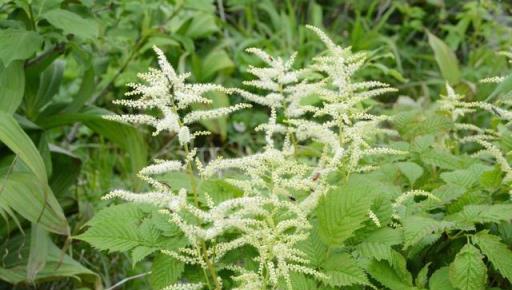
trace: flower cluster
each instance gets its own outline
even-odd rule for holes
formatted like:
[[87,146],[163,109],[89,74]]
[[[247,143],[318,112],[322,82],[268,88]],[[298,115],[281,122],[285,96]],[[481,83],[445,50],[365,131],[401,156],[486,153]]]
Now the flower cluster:
[[[186,264],[201,266],[205,274],[205,284],[213,283],[216,289],[221,289],[223,282],[218,273],[222,269],[233,273],[232,280],[239,283],[239,289],[252,289],[275,288],[284,283],[288,289],[292,288],[291,273],[296,272],[312,276],[322,280],[329,279],[327,275],[310,266],[306,255],[296,245],[309,237],[311,226],[308,218],[330,186],[326,178],[333,173],[349,174],[356,171],[371,170],[373,166],[364,161],[366,156],[405,153],[394,149],[373,145],[376,136],[394,134],[392,130],[382,127],[386,117],[372,114],[367,99],[396,90],[386,84],[374,81],[356,81],[355,73],[365,64],[365,54],[354,53],[333,43],[328,36],[316,27],[308,26],[320,38],[327,48],[325,53],[315,58],[311,64],[296,70],[293,66],[297,55],[293,54],[288,60],[271,56],[256,47],[246,50],[265,62],[266,67],[250,67],[248,71],[256,78],[243,84],[266,92],[263,96],[240,88],[225,88],[216,84],[190,84],[185,82],[189,75],[176,73],[160,49],[155,48],[158,58],[159,67],[139,76],[145,84],[132,84],[128,96],[140,96],[135,100],[120,100],[115,103],[132,108],[158,113],[113,115],[109,119],[153,126],[156,134],[164,131],[176,135],[186,155],[185,160],[158,160],[139,171],[139,176],[153,188],[152,192],[138,193],[122,190],[114,190],[104,198],[120,198],[127,201],[156,205],[169,222],[177,226],[188,241],[187,245],[175,250],[163,250],[162,252]],[[254,129],[265,133],[266,146],[259,152],[248,156],[231,159],[218,158],[203,164],[197,157],[192,140],[208,132],[200,131],[193,132],[190,124],[202,120],[220,117],[251,106],[243,103],[227,107],[207,110],[194,110],[193,104],[211,104],[207,96],[211,91],[220,91],[229,94],[237,94],[249,101],[269,108],[269,121]],[[203,183],[226,171],[238,172],[223,180],[241,191],[241,195],[226,199],[214,198],[216,193],[200,190],[196,183],[199,177]],[[242,265],[224,262],[224,257],[233,250],[249,246],[258,253],[252,260],[258,265],[254,268],[247,268]],[[192,188],[173,188],[159,180],[159,175],[183,170],[188,174]],[[317,143],[321,149],[314,159],[302,157],[298,152],[298,147]],[[200,289],[200,284],[178,284],[170,285],[168,289]],[[379,218],[370,210],[367,217],[381,227]],[[304,98],[317,99],[311,104],[304,104]]]

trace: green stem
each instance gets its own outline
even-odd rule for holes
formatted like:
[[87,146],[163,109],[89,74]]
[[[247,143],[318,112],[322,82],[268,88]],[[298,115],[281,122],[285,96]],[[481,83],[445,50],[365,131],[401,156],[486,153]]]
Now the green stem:
[[[204,261],[206,264],[211,277],[215,285],[215,290],[221,290],[222,288],[221,284],[219,283],[217,273],[214,264],[209,260],[206,244],[202,239],[200,242],[200,251]],[[189,177],[191,185],[191,188],[193,195],[195,206],[199,208],[199,200],[197,190],[197,185],[196,185],[194,173],[191,162],[187,162],[187,173]],[[185,152],[187,156],[190,154],[190,151],[187,143],[184,146]],[[209,281],[208,274],[204,273],[209,288],[211,289],[211,285]]]

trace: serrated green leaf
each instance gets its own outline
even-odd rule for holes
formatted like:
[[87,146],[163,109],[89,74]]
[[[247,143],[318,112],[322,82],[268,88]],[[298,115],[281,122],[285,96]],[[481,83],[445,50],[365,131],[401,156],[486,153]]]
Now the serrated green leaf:
[[424,288],[426,287],[428,279],[428,275],[429,267],[431,264],[431,262],[428,263],[421,269],[415,279],[415,284],[417,287]]
[[363,222],[368,219],[368,213],[371,203],[371,199],[366,196],[367,192],[362,192],[354,190],[345,186],[346,187],[339,187],[330,191],[321,199],[317,208],[317,213],[320,239],[329,245],[339,245],[351,236],[355,231],[363,226]]
[[491,190],[498,188],[502,183],[502,173],[500,169],[499,168],[495,168],[495,169],[483,172],[481,176],[480,177],[480,184],[485,188]]
[[405,266],[405,260],[399,253],[393,252],[393,257],[391,262],[386,261],[382,261],[372,260],[368,266],[368,272],[373,278],[386,287],[392,290],[406,290],[413,289],[412,280],[412,276],[407,270]]
[[416,244],[425,238],[435,233],[437,233],[452,225],[451,223],[442,221],[438,221],[431,218],[424,217],[418,216],[409,216],[403,220],[404,236],[404,249]]
[[184,266],[183,262],[177,260],[167,255],[160,254],[155,257],[153,261],[152,269],[150,279],[151,285],[154,289],[159,290],[171,285],[176,282],[183,272],[184,270]]
[[[318,289],[317,286],[317,281],[313,278],[310,276],[295,272],[291,272],[290,275],[291,285],[293,290],[313,290]],[[280,279],[278,286],[279,288],[277,289],[288,289],[288,287],[284,279]]]
[[410,184],[414,184],[416,180],[422,176],[424,171],[422,167],[417,164],[413,162],[400,162],[396,164],[403,175],[406,176],[410,183]]
[[449,267],[446,266],[439,269],[433,273],[429,280],[429,289],[432,290],[456,290],[456,288],[452,286],[450,281],[449,278]]
[[506,245],[501,242],[499,237],[490,234],[486,231],[481,231],[474,236],[474,240],[483,253],[497,270],[507,279],[512,283],[512,252]]
[[441,179],[447,183],[447,184],[451,184],[465,188],[469,188],[478,183],[483,172],[489,169],[488,167],[481,164],[475,164],[466,169],[453,171],[449,172],[445,172],[440,175]]
[[309,261],[312,266],[320,267],[327,256],[327,251],[328,247],[322,242],[319,236],[317,225],[312,230],[310,234],[307,239],[298,243],[297,248],[299,249],[307,255]]
[[392,246],[400,244],[403,240],[401,232],[397,229],[383,228],[374,232],[365,238],[361,243],[356,246],[356,249],[365,257],[369,258],[373,258],[379,261],[382,260],[386,260],[390,261],[392,258]]
[[508,221],[512,220],[512,204],[497,204],[493,205],[467,205],[459,212],[452,215],[446,217],[447,220],[465,223],[498,223],[502,221]]
[[323,267],[323,273],[328,274],[329,278],[323,281],[326,285],[334,287],[356,285],[369,285],[369,282],[364,271],[349,254],[342,253],[340,254],[332,255],[324,262]]
[[437,167],[448,170],[454,170],[464,168],[464,161],[460,157],[445,151],[437,149],[432,149],[422,153],[420,157],[425,164]]
[[472,245],[468,243],[458,252],[454,260],[449,267],[449,278],[452,285],[461,290],[480,290],[485,288],[487,277],[487,269],[483,261],[483,257],[478,249]]
[[[242,190],[225,181],[221,179],[208,179],[200,184],[199,188],[199,192],[209,193],[208,194],[215,204],[234,198],[242,196],[243,194]],[[200,199],[205,205],[206,203],[205,195],[200,194]]]
[[139,234],[138,225],[143,218],[147,215],[148,206],[128,203],[109,207],[104,209],[96,214],[93,219],[88,222],[89,228],[86,232],[74,238],[86,241],[99,250],[120,251],[127,251],[139,246],[145,245],[144,238]]

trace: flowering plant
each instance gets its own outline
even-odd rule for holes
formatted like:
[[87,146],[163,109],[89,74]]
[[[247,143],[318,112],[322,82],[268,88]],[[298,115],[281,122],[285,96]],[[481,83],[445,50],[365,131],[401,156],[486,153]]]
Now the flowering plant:
[[[372,287],[379,284],[392,289],[424,288],[429,265],[419,271],[415,283],[403,256],[432,246],[443,234],[459,237],[475,229],[475,223],[503,221],[512,217],[504,212],[511,204],[465,205],[463,194],[468,194],[455,188],[461,180],[473,179],[482,172],[505,177],[499,186],[509,184],[512,175],[509,163],[499,147],[491,142],[501,134],[493,129],[486,130],[458,120],[478,108],[496,115],[503,120],[510,120],[511,113],[499,105],[482,102],[464,102],[449,85],[438,104],[426,112],[435,124],[418,124],[411,128],[418,113],[413,111],[393,116],[376,112],[370,99],[396,90],[381,82],[358,80],[357,73],[366,64],[366,55],[338,46],[317,27],[308,26],[325,45],[326,50],[301,69],[294,68],[295,53],[288,59],[272,56],[257,48],[247,49],[264,63],[265,67],[251,67],[247,70],[255,79],[243,82],[247,88],[227,88],[217,84],[191,84],[187,82],[188,74],[178,74],[166,59],[164,53],[155,46],[159,67],[139,76],[144,84],[129,84],[133,88],[127,95],[139,98],[118,100],[118,104],[147,113],[108,115],[107,119],[155,127],[154,135],[164,133],[176,135],[184,154],[183,160],[157,160],[138,173],[152,190],[141,193],[118,189],[106,195],[105,199],[116,198],[131,202],[106,209],[89,222],[89,229],[78,237],[101,249],[113,251],[130,251],[135,263],[153,254],[152,284],[157,289],[334,289],[347,286]],[[248,103],[269,108],[269,119],[254,130],[264,132],[265,145],[259,152],[238,158],[217,158],[204,162],[197,155],[195,140],[210,132],[194,130],[193,123],[223,116],[252,106]],[[496,237],[486,231],[467,235],[470,241],[460,250],[450,268],[452,284],[464,283],[465,260],[472,259],[481,268],[485,268],[475,243],[499,271],[509,274],[485,247],[501,247]],[[431,152],[431,159],[458,150],[469,141],[485,148],[475,156],[460,157],[468,169],[425,158],[424,152]],[[220,108],[197,110],[195,104],[211,104],[208,93],[213,91],[240,96],[248,102]],[[417,182],[425,171],[437,168],[443,172],[422,183]],[[501,172],[479,161],[480,154],[491,155]],[[168,182],[168,176],[186,176],[187,182]],[[473,186],[475,181],[469,180],[464,186]],[[479,268],[476,279],[483,277]],[[440,131],[448,133],[439,137]]]

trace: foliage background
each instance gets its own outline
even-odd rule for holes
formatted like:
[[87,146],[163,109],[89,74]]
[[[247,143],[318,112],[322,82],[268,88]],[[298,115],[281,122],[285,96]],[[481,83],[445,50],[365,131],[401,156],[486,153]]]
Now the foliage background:
[[[508,69],[506,59],[496,56],[496,52],[512,47],[512,3],[505,1],[453,1],[447,0],[411,1],[331,1],[211,0],[156,1],[36,1],[0,1],[0,216],[0,289],[91,289],[100,285],[108,288],[125,278],[149,271],[151,263],[146,261],[133,266],[129,256],[97,252],[82,242],[71,239],[95,213],[108,204],[99,198],[114,187],[137,189],[143,186],[133,175],[151,158],[171,158],[182,153],[175,150],[176,138],[164,135],[152,139],[147,132],[100,118],[107,110],[116,111],[111,101],[124,95],[126,83],[135,81],[137,72],[144,71],[156,61],[151,46],[158,45],[180,71],[191,70],[196,82],[213,81],[235,86],[248,77],[246,68],[257,61],[243,51],[248,47],[259,47],[273,54],[286,56],[298,50],[298,64],[320,50],[320,45],[305,31],[304,24],[312,24],[322,28],[339,43],[352,46],[355,51],[369,50],[374,63],[364,73],[398,88],[399,93],[380,100],[388,107],[414,102],[429,103],[436,99],[447,81],[471,100],[481,100],[493,90],[492,86],[476,89],[477,81],[487,76],[504,74]],[[252,110],[238,113],[229,119],[202,124],[216,133],[206,139],[201,156],[208,160],[218,154],[236,156],[253,151],[263,143],[262,137],[248,130],[266,119],[265,111]],[[123,284],[119,289],[148,289],[152,278],[148,275]],[[217,105],[237,102],[220,93],[214,96]],[[483,118],[476,121],[483,124],[490,121]]]

